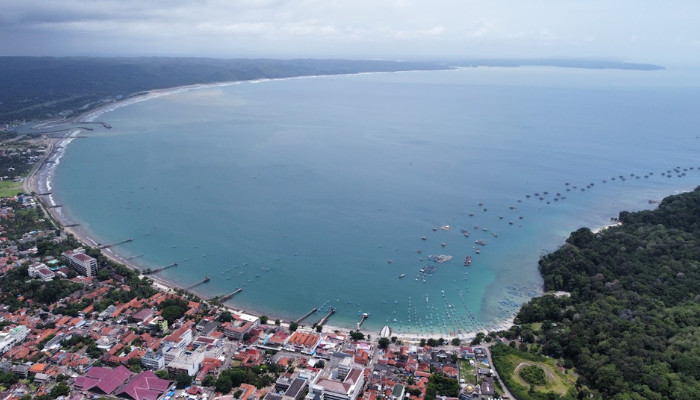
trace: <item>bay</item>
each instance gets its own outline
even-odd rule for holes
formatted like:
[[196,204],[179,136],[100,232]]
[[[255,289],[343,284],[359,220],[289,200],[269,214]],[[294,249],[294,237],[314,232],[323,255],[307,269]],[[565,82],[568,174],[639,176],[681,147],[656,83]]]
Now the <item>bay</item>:
[[[525,299],[542,292],[537,260],[542,253],[557,248],[571,231],[583,226],[601,227],[620,211],[650,208],[649,200],[695,187],[700,182],[698,133],[700,93],[694,71],[681,69],[655,72],[527,68],[477,68],[456,70],[305,78],[247,83],[180,91],[116,109],[98,117],[114,127],[71,142],[56,168],[53,193],[73,220],[82,224],[100,244],[131,238],[135,241],[113,248],[125,257],[140,254],[139,265],[153,268],[177,261],[180,266],[163,271],[160,275],[185,287],[209,276],[211,281],[192,289],[207,298],[244,288],[228,305],[293,320],[315,307],[323,310],[304,321],[310,326],[331,306],[339,310],[329,324],[353,328],[363,312],[371,314],[363,327],[375,330],[388,323],[395,332],[450,336],[494,325],[510,316]],[[453,260],[440,264],[426,259],[428,255],[453,255]],[[438,268],[433,274],[418,273],[428,265]],[[462,266],[466,255],[472,256],[471,267]],[[669,178],[661,174],[680,166]]]

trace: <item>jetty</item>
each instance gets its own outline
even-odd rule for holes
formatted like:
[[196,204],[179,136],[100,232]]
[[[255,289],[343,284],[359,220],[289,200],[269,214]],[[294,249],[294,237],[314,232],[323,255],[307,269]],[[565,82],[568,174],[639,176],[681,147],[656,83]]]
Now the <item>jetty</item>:
[[136,254],[138,255],[131,256],[126,258],[126,260],[130,260],[138,258],[143,256],[143,254]]
[[235,291],[221,297],[217,300],[222,303],[229,300],[237,294],[241,292],[242,292],[243,289],[241,288],[237,288]]
[[361,319],[358,323],[357,326],[357,330],[360,330],[361,326],[363,323],[368,317],[368,313],[363,313]]
[[298,324],[312,314],[318,311],[318,309],[317,308],[313,308],[313,309],[298,319],[294,321],[297,325]]
[[38,193],[39,196],[51,195],[53,193],[51,192],[46,192],[42,193]]
[[80,226],[80,224],[78,223],[74,223],[72,224],[68,224],[63,226],[67,228]]
[[185,288],[185,290],[190,290],[195,287],[201,284],[209,282],[210,278],[209,277],[205,277],[205,278]]
[[336,310],[335,308],[331,308],[329,312],[315,325],[317,326],[321,326],[325,325],[325,324],[330,317],[330,316],[336,312]]
[[148,274],[150,275],[158,273],[166,269],[173,267],[178,266],[178,264],[179,263],[175,262],[155,269],[153,269],[146,273],[144,274]]
[[[130,238],[117,242],[105,245],[102,245],[97,248],[99,249],[104,249],[118,245],[130,242],[134,240],[133,238]],[[54,207],[56,207],[55,205]]]
[[46,207],[48,208],[58,208],[63,207],[62,205],[58,204],[54,205],[50,205]]

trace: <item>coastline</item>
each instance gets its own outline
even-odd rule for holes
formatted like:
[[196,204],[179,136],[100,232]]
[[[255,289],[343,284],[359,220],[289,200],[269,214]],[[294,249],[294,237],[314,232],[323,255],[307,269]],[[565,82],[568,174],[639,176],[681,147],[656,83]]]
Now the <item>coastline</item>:
[[[125,106],[134,102],[143,101],[152,98],[151,95],[166,95],[170,93],[176,93],[180,90],[192,90],[198,87],[206,87],[207,85],[202,86],[174,88],[140,94],[123,102],[106,104],[99,108],[86,113],[81,118],[97,119],[106,112]],[[139,270],[145,267],[143,265],[139,265],[138,260],[130,261],[124,260],[128,255],[122,254],[124,258],[119,256],[120,249],[106,249],[104,254],[117,262]],[[89,232],[89,226],[66,228],[66,230],[77,236],[81,237],[81,241],[87,244],[94,245],[97,237]],[[155,276],[148,276],[162,286],[161,290],[169,290],[173,288],[180,288],[177,284]],[[67,210],[55,209],[50,209],[62,219],[62,225],[66,224],[66,218],[71,222],[76,222],[78,221],[70,221],[70,215]],[[421,335],[401,333],[401,337],[412,338],[431,337],[425,334]],[[192,290],[196,295],[198,291],[206,293],[205,285]],[[50,174],[51,165],[46,165],[43,170]],[[70,139],[63,139],[56,142],[70,144]],[[236,310],[235,299],[232,306],[227,308]],[[52,197],[42,197],[53,203]],[[352,324],[349,328],[346,323],[346,329],[353,329]],[[467,335],[474,334],[474,331],[466,334]],[[378,330],[372,323],[374,330]],[[484,324],[481,326],[487,326],[491,324]],[[229,84],[241,83],[239,82],[234,82]],[[252,313],[256,312],[252,309],[250,309]],[[474,327],[474,329],[479,329],[479,327]]]

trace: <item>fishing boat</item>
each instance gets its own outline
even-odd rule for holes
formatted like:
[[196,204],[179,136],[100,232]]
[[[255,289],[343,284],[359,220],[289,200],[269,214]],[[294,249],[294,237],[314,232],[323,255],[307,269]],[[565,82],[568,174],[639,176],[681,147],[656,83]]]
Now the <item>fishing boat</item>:
[[406,274],[401,274],[399,277],[399,279],[403,278],[405,275]]
[[468,255],[468,256],[465,257],[464,266],[470,266],[472,259],[472,257]]

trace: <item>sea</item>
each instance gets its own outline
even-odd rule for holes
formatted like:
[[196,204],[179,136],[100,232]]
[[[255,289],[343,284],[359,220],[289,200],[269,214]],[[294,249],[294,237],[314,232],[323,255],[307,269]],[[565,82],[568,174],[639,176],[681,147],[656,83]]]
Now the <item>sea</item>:
[[66,143],[49,179],[53,201],[97,243],[108,244],[134,239],[109,249],[145,269],[179,263],[157,275],[207,299],[241,290],[225,303],[231,307],[291,321],[317,309],[299,324],[310,326],[335,309],[327,324],[354,330],[365,315],[362,330],[377,331],[386,325],[400,335],[462,337],[507,323],[524,301],[543,292],[538,258],[562,245],[570,232],[582,227],[604,228],[620,211],[650,209],[665,196],[694,189],[700,182],[700,73],[687,67],[660,71],[597,70],[530,67],[526,68],[465,68],[452,70],[309,77],[174,89],[109,107],[91,116],[92,121],[106,121],[112,129],[97,127]]

